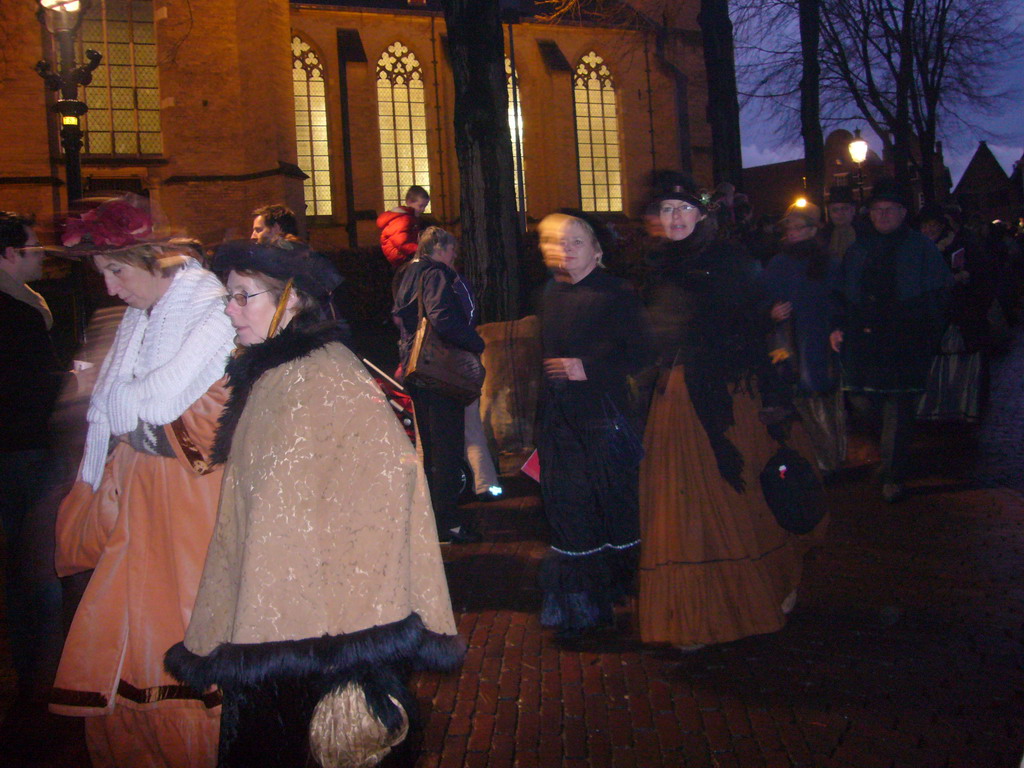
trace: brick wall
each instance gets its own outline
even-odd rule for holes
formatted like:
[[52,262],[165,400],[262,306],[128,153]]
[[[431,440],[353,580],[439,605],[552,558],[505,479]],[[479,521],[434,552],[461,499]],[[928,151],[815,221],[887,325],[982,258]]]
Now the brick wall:
[[[275,172],[281,163],[296,163],[290,40],[293,29],[313,45],[325,67],[335,215],[310,234],[315,245],[327,248],[348,244],[336,34],[339,28],[359,30],[367,62],[347,64],[355,211],[383,210],[376,102],[376,62],[383,49],[399,39],[416,53],[424,72],[434,217],[448,223],[459,216],[459,186],[451,123],[454,90],[442,43],[443,17],[426,13],[391,13],[292,6],[285,0],[191,0],[190,4],[156,2],[164,153],[155,163],[104,166],[86,161],[82,176],[140,179],[172,227],[211,241],[249,233],[251,209],[265,202],[282,201],[303,214],[302,180]],[[526,22],[514,27],[524,131],[524,154],[529,219],[536,220],[557,207],[579,205],[571,73],[548,71],[536,43],[542,38],[555,41],[572,68],[588,50],[598,51],[612,71],[618,98],[625,214],[636,216],[647,195],[651,169],[681,166],[674,73],[659,60],[651,38],[646,49],[641,34],[620,30]],[[4,3],[15,11],[6,12],[0,33],[9,42],[0,89],[0,147],[0,205],[46,215],[63,208],[64,190],[47,180],[63,174],[58,154],[48,138],[43,85],[31,68],[39,57],[44,36],[32,13],[32,3]],[[691,161],[697,180],[710,184],[709,130],[705,120],[705,80],[700,48],[689,38],[677,51],[676,68],[686,70]],[[375,243],[377,234],[371,218],[357,224],[360,245]],[[693,24],[690,13],[679,15],[684,24]]]
[[4,0],[0,14],[0,48],[4,49],[0,61],[0,180],[0,209],[32,213],[45,218],[58,205],[56,179],[60,170],[59,163],[51,161],[51,156],[56,156],[55,147],[51,147],[48,126],[47,93],[43,81],[32,69],[41,56],[45,33],[35,17],[35,4],[30,2],[11,2]]

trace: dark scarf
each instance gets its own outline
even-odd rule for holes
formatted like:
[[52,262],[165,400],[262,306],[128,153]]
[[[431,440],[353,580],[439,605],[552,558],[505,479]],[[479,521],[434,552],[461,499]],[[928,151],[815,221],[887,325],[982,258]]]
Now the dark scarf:
[[803,264],[805,268],[805,274],[810,280],[823,281],[827,276],[830,254],[815,238],[810,239],[791,244],[783,242],[781,246],[781,251],[791,256]]
[[879,329],[887,329],[890,320],[894,315],[894,308],[899,298],[896,269],[896,253],[910,232],[908,225],[904,224],[896,230],[887,234],[876,234],[876,241],[871,248],[864,266],[861,293],[861,301],[864,308],[864,316],[866,323]]
[[732,245],[721,242],[689,242],[687,240],[664,244],[650,258],[652,285],[670,284],[682,290],[684,317],[680,317],[673,359],[663,355],[663,362],[682,362],[691,402],[708,438],[721,476],[737,491],[743,492],[743,456],[724,433],[735,423],[731,387],[752,387],[752,381],[762,365],[764,333],[756,325],[753,307],[756,299],[753,267],[747,258]]
[[276,336],[258,344],[244,348],[229,361],[226,370],[231,393],[219,420],[211,461],[215,464],[223,464],[229,455],[234,432],[246,405],[252,387],[264,373],[290,361],[307,356],[333,342],[347,343],[349,334],[345,326],[335,322],[330,322],[316,325],[310,328],[296,328],[290,324]]

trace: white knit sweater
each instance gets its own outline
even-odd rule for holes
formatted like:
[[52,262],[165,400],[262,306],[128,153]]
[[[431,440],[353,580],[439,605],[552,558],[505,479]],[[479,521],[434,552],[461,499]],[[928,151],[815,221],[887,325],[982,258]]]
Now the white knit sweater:
[[81,478],[98,490],[105,464],[110,436],[124,434],[134,429],[140,420],[156,425],[172,423],[206,392],[224,373],[225,365],[234,346],[234,331],[224,311],[224,288],[213,274],[203,269],[197,261],[191,259],[175,275],[169,288],[151,310],[127,309],[102,366],[87,414],[88,428]]

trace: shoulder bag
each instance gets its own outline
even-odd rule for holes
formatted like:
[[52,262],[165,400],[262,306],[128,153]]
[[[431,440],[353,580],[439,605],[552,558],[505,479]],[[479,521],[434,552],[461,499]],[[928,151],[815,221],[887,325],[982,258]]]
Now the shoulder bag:
[[408,368],[404,376],[406,383],[447,396],[467,406],[480,397],[485,371],[478,355],[450,344],[443,339],[433,327],[424,310],[421,274],[419,283],[417,300],[419,312],[418,326],[411,347]]

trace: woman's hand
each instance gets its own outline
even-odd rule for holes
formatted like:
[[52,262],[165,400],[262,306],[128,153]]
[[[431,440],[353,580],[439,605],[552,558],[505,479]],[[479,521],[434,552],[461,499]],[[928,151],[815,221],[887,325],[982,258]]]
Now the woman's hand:
[[582,361],[578,358],[545,358],[543,364],[545,377],[550,379],[559,380],[582,381],[587,380],[587,376],[583,366]]
[[776,302],[772,307],[770,314],[772,320],[776,322],[781,322],[787,320],[791,316],[792,310],[792,302]]
[[842,330],[837,329],[832,332],[829,337],[830,345],[834,352],[839,353],[843,341],[844,335]]

